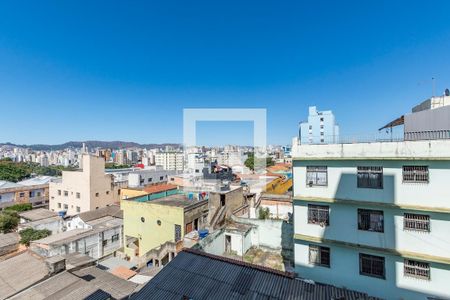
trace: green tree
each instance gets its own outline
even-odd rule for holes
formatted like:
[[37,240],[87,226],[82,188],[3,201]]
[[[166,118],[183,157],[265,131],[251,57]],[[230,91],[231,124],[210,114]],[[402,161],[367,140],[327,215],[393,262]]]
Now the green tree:
[[269,208],[264,208],[260,207],[258,213],[259,211],[259,219],[268,219],[270,215],[270,211]]
[[17,227],[19,223],[19,218],[15,212],[4,212],[0,214],[0,232],[4,233],[8,233],[14,231]]
[[271,157],[265,158],[256,158],[254,157],[254,153],[247,153],[248,157],[244,163],[246,167],[247,167],[251,170],[254,171],[255,165],[255,161],[256,159],[257,165],[260,165],[265,159],[266,166],[270,166],[274,165],[274,162]]
[[19,232],[19,233],[21,237],[20,243],[25,244],[23,245],[29,246],[31,241],[38,240],[46,237],[50,235],[51,235],[51,231],[46,229],[38,230],[32,228],[28,228],[26,229]]
[[7,211],[11,211],[20,212],[27,211],[32,209],[32,204],[30,203],[19,203],[5,208],[4,210]]

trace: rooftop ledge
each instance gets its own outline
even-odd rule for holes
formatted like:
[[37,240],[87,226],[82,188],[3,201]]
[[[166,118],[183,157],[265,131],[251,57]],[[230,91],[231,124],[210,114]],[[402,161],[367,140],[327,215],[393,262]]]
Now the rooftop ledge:
[[364,143],[344,144],[323,144],[319,145],[307,144],[292,145],[292,154],[293,160],[384,160],[450,160],[450,140],[423,140],[419,141],[375,142]]

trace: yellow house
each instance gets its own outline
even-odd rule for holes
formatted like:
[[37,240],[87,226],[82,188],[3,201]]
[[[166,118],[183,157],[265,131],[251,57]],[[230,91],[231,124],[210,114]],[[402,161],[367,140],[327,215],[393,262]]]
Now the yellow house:
[[188,232],[202,228],[207,221],[208,204],[208,200],[198,200],[190,199],[184,194],[179,192],[165,197],[150,200],[148,196],[124,199],[121,200],[121,208],[124,214],[124,250],[126,255],[132,259],[146,255],[149,251],[158,247],[167,242],[179,242]]

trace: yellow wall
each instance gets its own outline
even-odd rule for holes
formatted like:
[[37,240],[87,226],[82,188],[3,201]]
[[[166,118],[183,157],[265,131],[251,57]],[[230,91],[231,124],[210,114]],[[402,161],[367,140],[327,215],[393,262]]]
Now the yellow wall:
[[122,188],[120,192],[120,199],[123,199],[135,197],[147,195],[148,193],[142,190],[138,190],[134,189]]
[[[142,256],[150,250],[168,241],[174,241],[175,235],[175,224],[181,225],[181,236],[184,237],[184,209],[181,207],[167,206],[145,202],[140,202],[125,200],[121,200],[121,208],[124,213],[124,246],[125,252],[129,257],[134,257],[134,250],[126,247],[126,236],[131,236],[139,239],[139,256]],[[145,222],[141,222],[141,217],[145,217]],[[157,225],[157,220],[161,220],[161,225]]]

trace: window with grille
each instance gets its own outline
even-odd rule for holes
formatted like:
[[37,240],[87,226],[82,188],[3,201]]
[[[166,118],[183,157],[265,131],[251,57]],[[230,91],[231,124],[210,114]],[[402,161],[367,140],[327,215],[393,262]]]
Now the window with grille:
[[379,232],[384,232],[384,220],[383,211],[373,210],[362,209],[358,209],[358,229],[361,230]]
[[314,205],[310,204],[309,206],[308,204],[308,223],[311,224],[315,224],[327,226],[329,225],[329,206],[319,205]]
[[315,265],[327,267],[330,267],[330,248],[326,247],[323,247],[315,245],[309,245],[309,263]]
[[357,187],[360,188],[365,188],[382,189],[383,187],[383,167],[373,166],[358,166],[357,169]]
[[429,280],[430,278],[430,268],[429,263],[428,263],[406,259],[404,261],[404,276],[408,277],[412,277],[416,278]]
[[416,214],[410,213],[404,213],[404,221],[403,226],[404,224],[404,230],[419,231],[430,232],[430,219],[429,215]]
[[175,224],[175,232],[174,230],[175,236],[175,242],[177,242],[181,240],[181,225],[179,225]]
[[360,274],[362,275],[380,278],[385,279],[385,259],[386,258],[377,256],[365,254],[360,253],[359,257],[360,261]]
[[429,181],[429,173],[428,166],[403,166],[403,182],[406,183],[428,183]]
[[327,167],[325,166],[307,166],[307,171],[306,175],[307,183],[308,186],[327,186]]

